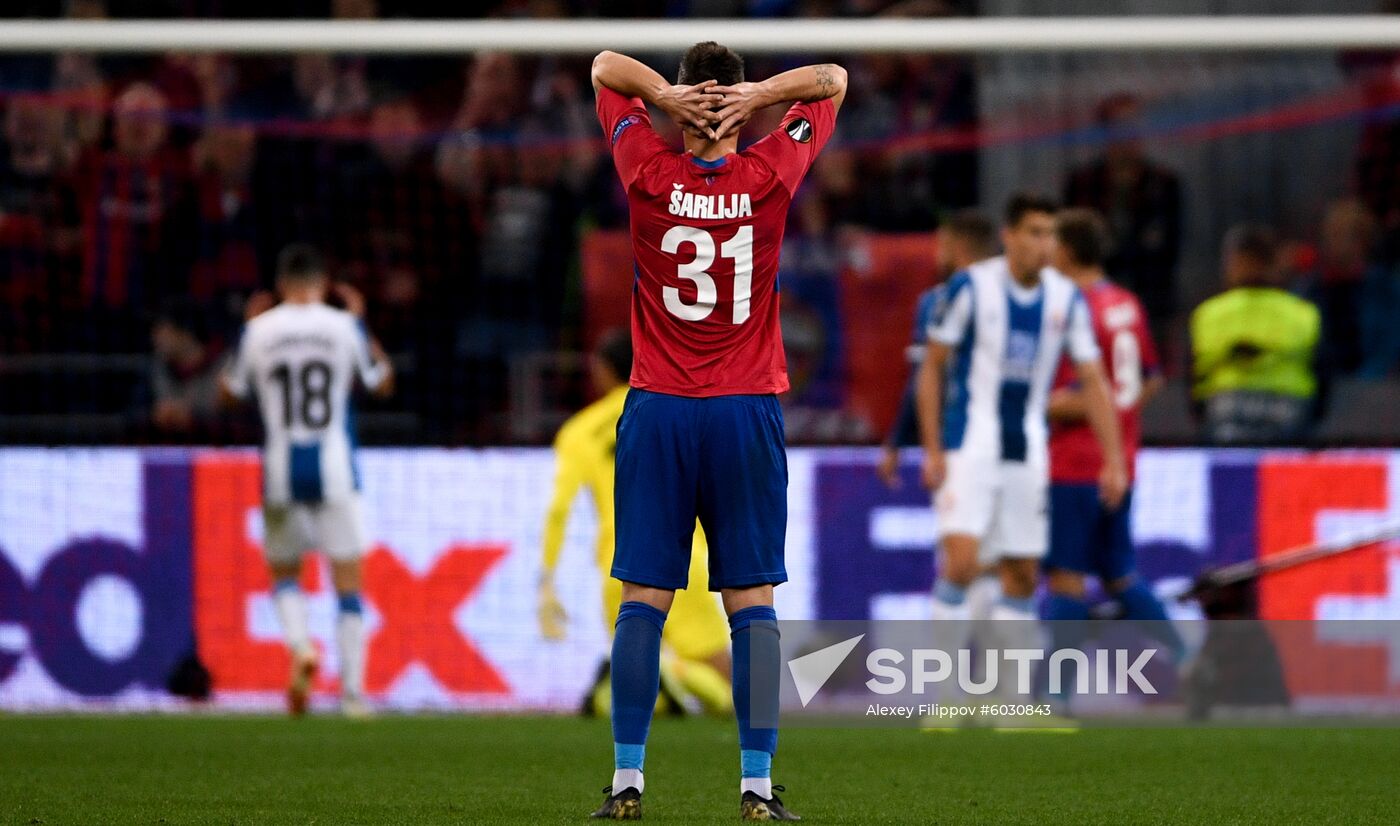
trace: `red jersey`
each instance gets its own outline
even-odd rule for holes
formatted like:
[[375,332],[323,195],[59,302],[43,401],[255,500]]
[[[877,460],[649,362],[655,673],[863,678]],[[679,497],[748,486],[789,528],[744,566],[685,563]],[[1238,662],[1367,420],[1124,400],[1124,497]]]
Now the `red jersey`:
[[602,88],[597,94],[597,112],[628,197],[635,268],[631,315],[634,358],[630,386],[687,397],[780,393],[790,388],[779,322],[778,265],[786,220],[792,197],[834,129],[836,109],[830,100],[792,105],[778,129],[743,151],[709,163],[670,148],[653,129],[643,101]]
[[[1089,310],[1094,333],[1101,352],[1111,395],[1117,408],[1128,470],[1132,477],[1141,432],[1140,405],[1144,380],[1161,372],[1158,357],[1140,302],[1133,293],[1104,279],[1083,291]],[[1087,483],[1097,481],[1102,465],[1102,455],[1092,430],[1087,423],[1053,424],[1050,438],[1051,476],[1052,482]],[[1076,385],[1074,367],[1063,359],[1055,380],[1056,388]]]

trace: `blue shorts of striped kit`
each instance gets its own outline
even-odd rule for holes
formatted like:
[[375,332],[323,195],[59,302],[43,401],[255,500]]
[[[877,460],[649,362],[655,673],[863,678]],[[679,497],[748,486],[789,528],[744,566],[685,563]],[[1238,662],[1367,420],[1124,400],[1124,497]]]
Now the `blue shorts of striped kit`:
[[692,398],[631,389],[618,424],[615,489],[616,547],[611,575],[620,580],[658,588],[686,588],[696,519],[704,530],[709,549],[709,590],[781,583],[787,579],[784,561],[788,479],[782,411],[775,395],[738,395]]

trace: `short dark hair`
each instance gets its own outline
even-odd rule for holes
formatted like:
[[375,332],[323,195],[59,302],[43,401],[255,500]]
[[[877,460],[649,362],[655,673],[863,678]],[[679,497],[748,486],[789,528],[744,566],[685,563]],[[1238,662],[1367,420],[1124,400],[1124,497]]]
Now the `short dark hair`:
[[1247,256],[1262,264],[1272,264],[1276,261],[1279,244],[1277,235],[1270,227],[1260,224],[1245,223],[1236,225],[1230,228],[1225,235],[1224,243],[1226,251]]
[[326,273],[324,261],[318,250],[309,244],[301,243],[287,245],[280,253],[277,260],[277,276],[279,280],[298,280],[302,281],[313,280],[324,277]]
[[684,53],[680,63],[677,82],[681,85],[691,85],[710,80],[716,81],[719,85],[732,86],[744,81],[744,59],[731,49],[712,41],[706,41],[695,44]]
[[1097,211],[1085,208],[1075,208],[1061,211],[1057,216],[1056,234],[1059,244],[1067,250],[1071,259],[1080,266],[1099,267],[1106,261],[1111,243],[1110,233],[1106,223]]
[[630,376],[633,357],[632,345],[629,333],[625,329],[615,328],[603,333],[595,348],[595,355],[604,362],[619,380],[626,382]]
[[943,231],[953,234],[966,241],[972,248],[973,253],[983,257],[989,257],[996,254],[998,244],[997,231],[994,221],[979,209],[970,207],[955,211],[944,220],[940,227]]
[[1024,192],[1013,195],[1007,203],[1004,213],[1005,226],[1013,228],[1019,225],[1026,216],[1033,213],[1047,214],[1053,216],[1058,210],[1058,204],[1051,197],[1037,193]]

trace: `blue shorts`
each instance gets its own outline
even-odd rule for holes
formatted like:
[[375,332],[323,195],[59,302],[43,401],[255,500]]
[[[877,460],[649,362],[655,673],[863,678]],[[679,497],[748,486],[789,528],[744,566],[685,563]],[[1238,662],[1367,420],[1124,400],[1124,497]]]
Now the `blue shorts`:
[[1095,576],[1105,583],[1110,583],[1136,571],[1135,554],[1130,527],[1131,489],[1117,509],[1109,511],[1099,501],[1098,487],[1094,484],[1052,484],[1050,492],[1050,536],[1049,551],[1042,563],[1044,570],[1059,569]]
[[787,471],[783,417],[774,395],[737,395],[693,399],[635,389],[630,390],[618,425],[615,492],[616,544],[611,576],[619,580],[665,589],[686,588],[696,521],[703,527],[709,549],[709,590],[786,582],[784,558],[787,506]]

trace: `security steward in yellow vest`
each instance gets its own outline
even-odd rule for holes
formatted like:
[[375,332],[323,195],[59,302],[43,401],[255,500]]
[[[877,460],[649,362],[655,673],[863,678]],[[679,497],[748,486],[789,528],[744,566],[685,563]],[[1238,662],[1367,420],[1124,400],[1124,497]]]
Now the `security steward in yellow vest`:
[[1279,287],[1278,242],[1268,227],[1245,225],[1232,228],[1225,237],[1223,257],[1228,290],[1198,306],[1189,319],[1192,348],[1192,395],[1203,424],[1205,439],[1211,443],[1238,445],[1287,444],[1302,439],[1319,412],[1320,383],[1316,366],[1320,334],[1320,313],[1315,305]]

